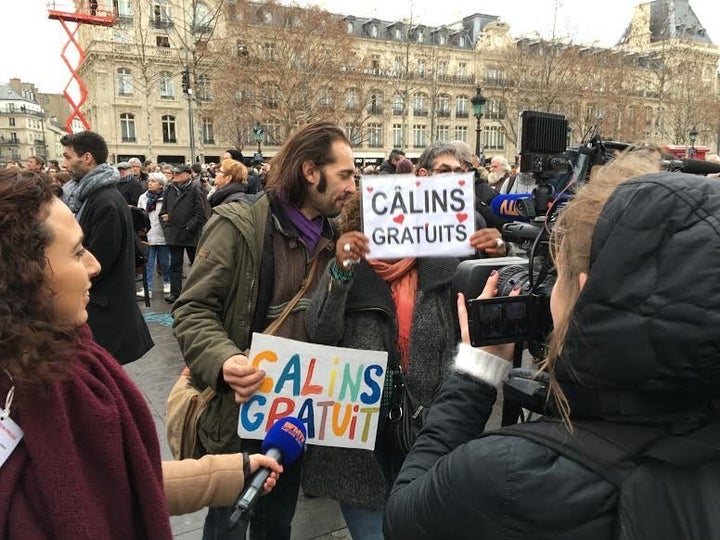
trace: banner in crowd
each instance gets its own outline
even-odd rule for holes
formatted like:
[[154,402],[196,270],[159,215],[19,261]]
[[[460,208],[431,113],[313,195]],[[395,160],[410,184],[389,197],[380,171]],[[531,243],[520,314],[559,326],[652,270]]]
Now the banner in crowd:
[[432,256],[467,256],[473,253],[469,240],[475,226],[473,173],[455,173],[422,177],[411,175],[367,175],[361,177],[363,220],[363,232],[370,240],[370,253],[367,258],[393,258]]
[[275,421],[284,416],[294,416],[306,425],[308,444],[374,450],[387,362],[387,352],[359,350],[313,344],[254,332],[249,358],[253,365],[265,371],[266,375],[259,390],[246,402],[239,406],[238,434],[241,438],[262,439]]

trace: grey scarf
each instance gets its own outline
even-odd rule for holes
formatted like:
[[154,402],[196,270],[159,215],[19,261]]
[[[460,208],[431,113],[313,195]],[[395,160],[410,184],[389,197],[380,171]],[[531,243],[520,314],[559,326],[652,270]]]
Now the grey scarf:
[[98,190],[109,185],[116,185],[119,179],[119,173],[117,169],[105,163],[98,166],[87,173],[83,178],[76,182],[68,182],[65,186],[74,183],[67,191],[63,188],[63,199],[74,214],[78,213],[84,201],[92,194]]

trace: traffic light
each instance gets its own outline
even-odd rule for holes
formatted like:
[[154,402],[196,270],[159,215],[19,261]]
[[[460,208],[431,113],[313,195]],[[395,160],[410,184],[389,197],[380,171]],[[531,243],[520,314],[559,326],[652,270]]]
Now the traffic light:
[[189,93],[190,85],[190,73],[188,68],[184,68],[182,72],[182,89],[183,93],[187,94]]

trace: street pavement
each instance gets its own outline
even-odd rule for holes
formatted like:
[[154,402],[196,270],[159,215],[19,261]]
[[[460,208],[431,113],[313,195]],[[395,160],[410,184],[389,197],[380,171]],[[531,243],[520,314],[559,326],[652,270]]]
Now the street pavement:
[[[162,459],[173,459],[167,444],[165,426],[165,407],[166,399],[184,364],[181,358],[179,348],[171,330],[172,320],[170,313],[170,306],[163,301],[162,289],[155,290],[150,307],[145,307],[144,302],[138,301],[155,343],[154,347],[140,359],[126,366],[127,371],[143,393],[152,412],[161,446]],[[336,501],[323,498],[306,498],[301,493],[292,526],[292,540],[352,540]],[[174,538],[185,540],[201,540],[203,525],[206,509],[192,514],[170,517]],[[498,399],[487,428],[497,427],[500,422],[500,407],[501,399]],[[156,286],[161,288],[161,278],[156,280]]]

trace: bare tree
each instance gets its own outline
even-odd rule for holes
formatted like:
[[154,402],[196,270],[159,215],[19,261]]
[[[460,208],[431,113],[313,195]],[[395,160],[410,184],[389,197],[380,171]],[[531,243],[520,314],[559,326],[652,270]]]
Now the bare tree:
[[[342,18],[315,7],[305,8],[283,6],[273,2],[258,4],[236,2],[227,12],[227,38],[236,46],[233,54],[224,56],[224,68],[218,73],[213,111],[218,131],[231,140],[240,148],[247,142],[257,121],[262,123],[269,143],[279,144],[300,125],[317,120],[327,120],[339,123],[346,113],[346,89],[353,83],[353,76],[360,64],[360,60],[354,52],[353,39],[347,32]],[[359,91],[357,97],[359,110],[361,97]]]

